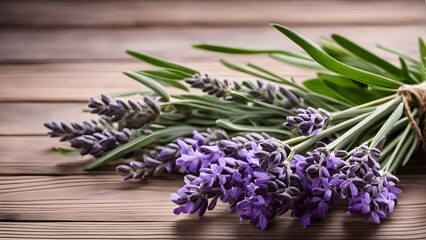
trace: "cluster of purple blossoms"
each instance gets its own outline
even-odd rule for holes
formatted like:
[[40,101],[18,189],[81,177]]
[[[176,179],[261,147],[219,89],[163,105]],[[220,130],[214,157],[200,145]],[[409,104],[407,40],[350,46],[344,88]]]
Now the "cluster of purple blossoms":
[[299,155],[295,155],[290,164],[291,168],[302,180],[301,186],[302,196],[299,201],[295,203],[295,206],[292,212],[292,216],[300,217],[300,222],[303,227],[309,226],[312,221],[325,218],[325,214],[337,200],[339,198],[337,189],[334,186],[334,176],[345,164],[340,158],[348,154],[344,151],[337,151],[336,153],[329,151],[324,143],[318,142],[314,151],[306,153],[305,156]]
[[290,116],[286,118],[286,122],[283,125],[289,129],[296,129],[298,134],[305,136],[310,136],[315,134],[321,130],[329,125],[331,120],[330,115],[326,110],[319,108],[318,110],[311,107],[309,107],[306,109],[299,108],[297,111],[297,116]]
[[340,150],[334,153],[327,150],[326,145],[319,142],[316,149],[312,152],[308,152],[305,156],[299,155],[295,155],[290,165],[292,170],[302,179],[301,185],[302,197],[294,205],[292,216],[300,217],[301,225],[305,227],[310,225],[312,221],[324,218],[326,213],[338,199],[349,199],[349,214],[364,214],[367,222],[371,217],[376,224],[380,223],[380,218],[385,218],[387,213],[392,213],[397,201],[396,195],[402,192],[394,185],[399,181],[396,177],[389,173],[380,174],[379,165],[374,158],[381,156],[380,150],[373,148],[368,148],[367,144],[356,148],[354,152],[346,162],[342,161],[342,158],[347,156],[346,152]]
[[379,224],[381,218],[385,218],[387,214],[392,213],[397,202],[397,197],[402,191],[394,186],[400,181],[393,175],[387,172],[382,174],[379,170],[380,165],[376,162],[375,158],[380,157],[381,153],[378,149],[372,148],[368,148],[365,144],[355,149],[355,151],[350,157],[347,164],[342,168],[340,173],[336,175],[336,179],[334,184],[339,190],[340,194],[340,198],[349,198],[349,209],[348,213],[353,214],[364,214],[366,223],[371,217],[376,224]]
[[314,150],[303,155],[295,155],[288,166],[286,160],[290,152],[290,147],[273,138],[257,138],[257,141],[237,137],[230,140],[222,140],[216,145],[202,146],[198,145],[196,151],[189,144],[182,144],[182,155],[177,161],[177,165],[181,165],[187,172],[199,172],[197,176],[189,175],[185,177],[185,186],[171,195],[172,201],[179,206],[174,210],[175,214],[185,213],[190,214],[197,212],[200,217],[204,215],[206,211],[214,209],[218,200],[230,204],[229,212],[238,211],[241,221],[247,220],[255,224],[258,228],[265,229],[269,221],[292,209],[291,215],[300,218],[300,222],[303,227],[307,227],[313,221],[325,218],[326,214],[338,199],[349,199],[349,214],[364,214],[367,221],[371,217],[376,223],[380,223],[380,218],[386,217],[386,212],[391,214],[397,202],[396,196],[402,192],[394,186],[399,180],[390,173],[381,174],[375,158],[381,155],[380,150],[373,148],[369,148],[365,145],[356,148],[347,161],[341,160],[349,155],[345,151],[339,150],[335,152],[328,150],[326,144],[318,142]]
[[[185,179],[186,185],[171,195],[172,201],[179,206],[174,210],[174,214],[198,212],[199,217],[203,215],[207,209],[211,211],[219,200],[230,204],[229,212],[239,211],[241,221],[247,220],[264,230],[268,222],[277,216],[284,214],[287,210],[292,208],[293,203],[301,197],[300,186],[300,177],[292,172],[285,161],[290,153],[290,148],[279,140],[258,134],[251,134],[248,139],[239,137],[228,140],[221,140],[216,146],[201,146],[198,154],[188,149],[182,151],[182,158],[199,159],[197,166],[201,166],[199,176],[188,175]],[[211,162],[205,167],[202,162]],[[183,163],[178,160],[177,165]],[[190,168],[189,164],[184,165]]]

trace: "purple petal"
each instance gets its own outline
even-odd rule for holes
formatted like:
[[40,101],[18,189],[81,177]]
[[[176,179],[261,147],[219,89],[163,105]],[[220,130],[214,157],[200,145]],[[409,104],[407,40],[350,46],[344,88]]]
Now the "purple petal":
[[198,216],[201,217],[205,214],[208,204],[208,201],[206,200],[205,199],[201,206],[198,212]]
[[356,186],[352,183],[350,185],[349,183],[350,190],[352,197],[356,197],[358,194],[358,190]]
[[389,191],[395,194],[396,195],[402,194],[400,193],[403,191],[393,186],[390,186],[389,189]]
[[324,195],[324,200],[326,201],[330,201],[332,193],[331,189],[327,189]]
[[372,213],[371,211],[371,216],[373,220],[376,224],[380,224],[380,218],[376,212],[374,210]]
[[179,215],[181,212],[182,214],[182,212],[184,208],[184,206],[180,206],[176,208],[173,210],[173,212],[174,214]]
[[247,200],[242,200],[244,201],[240,201],[237,205],[236,207],[237,211],[241,212],[242,211],[249,205],[249,201]]
[[392,213],[394,209],[395,204],[396,203],[392,200],[391,199],[386,207],[386,209],[388,213]]
[[326,167],[322,166],[322,168],[324,176],[329,177],[330,177],[330,174]]
[[362,204],[362,213],[364,214],[368,214],[366,213],[370,212],[370,205],[368,204]]
[[259,220],[260,226],[262,230],[265,230],[267,225],[267,220],[265,216],[261,215],[259,218]]
[[300,220],[301,225],[305,228],[311,224],[310,217],[310,215],[308,214],[304,214],[301,218],[301,222]]

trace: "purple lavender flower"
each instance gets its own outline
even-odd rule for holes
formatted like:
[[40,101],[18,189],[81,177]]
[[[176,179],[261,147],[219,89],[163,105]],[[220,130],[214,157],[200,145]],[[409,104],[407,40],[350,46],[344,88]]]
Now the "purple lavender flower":
[[300,99],[292,92],[284,88],[280,87],[277,89],[273,84],[266,84],[258,79],[255,84],[249,81],[245,81],[241,84],[234,82],[232,83],[226,79],[222,80],[222,81],[216,78],[212,78],[207,74],[203,77],[198,73],[184,80],[193,87],[202,89],[202,91],[220,98],[224,97],[226,100],[241,101],[240,98],[232,95],[231,90],[241,92],[259,101],[277,105],[289,109],[293,108],[296,106],[300,105]]
[[284,214],[301,195],[299,188],[300,178],[292,172],[285,162],[290,150],[288,146],[273,138],[265,139],[259,134],[251,134],[244,137],[237,137],[230,140],[222,140],[217,146],[199,146],[201,154],[197,154],[192,148],[183,149],[182,153],[194,157],[198,157],[197,164],[201,161],[211,162],[208,166],[201,168],[199,176],[191,181],[187,178],[185,186],[179,190],[177,194],[172,194],[172,201],[180,206],[175,209],[175,214],[186,213],[193,213],[197,211],[203,215],[208,201],[208,210],[212,210],[219,199],[230,204],[230,212],[239,211],[241,221],[247,220],[264,230],[268,222],[276,216]]
[[185,79],[185,81],[193,87],[202,89],[203,92],[207,92],[210,95],[214,95],[219,98],[223,97],[228,94],[231,90],[232,86],[230,82],[229,81],[225,79],[226,80],[221,81],[216,78],[212,79],[207,73],[203,78],[200,74],[196,73],[190,78]]
[[[224,131],[220,130],[207,129],[207,131],[200,133],[194,130],[192,138],[181,138],[177,140],[178,143],[174,142],[170,143],[166,146],[157,146],[154,150],[146,149],[139,149],[131,153],[130,158],[136,159],[136,161],[131,161],[129,165],[120,165],[115,169],[122,174],[124,180],[132,179],[140,179],[145,180],[166,170],[169,172],[178,171],[196,174],[200,173],[198,168],[191,168],[191,161],[187,166],[185,161],[180,162],[181,165],[177,165],[176,159],[180,159],[183,153],[187,154],[192,149],[199,149],[202,144],[206,150],[211,145],[222,139],[227,139],[228,137]],[[194,170],[192,173],[191,169]],[[182,146],[184,147],[182,151]]]
[[120,145],[129,142],[130,140],[140,136],[139,132],[134,130],[130,130],[125,128],[121,131],[114,130],[110,129],[106,129],[101,132],[97,132],[91,135],[83,135],[69,140],[73,148],[82,149],[80,153],[81,155],[85,155],[90,154],[97,158],[102,156],[105,152],[115,148]]
[[51,137],[60,137],[60,141],[67,141],[80,136],[85,135],[89,135],[102,132],[106,125],[110,125],[102,118],[100,124],[94,120],[90,121],[85,121],[81,123],[75,122],[68,124],[63,122],[59,123],[53,122],[45,123],[44,126],[52,131],[48,133]]
[[312,152],[308,152],[305,156],[299,155],[295,155],[290,165],[292,169],[302,180],[301,186],[302,188],[302,197],[296,202],[291,215],[301,218],[300,222],[303,227],[306,227],[310,225],[312,221],[325,218],[325,214],[338,199],[338,193],[335,186],[333,184],[334,179],[333,175],[339,172],[344,165],[344,163],[339,156],[343,155],[341,151],[337,154],[329,151],[324,143],[320,142],[316,144],[317,148]]
[[91,112],[108,118],[113,122],[119,122],[120,125],[127,128],[132,128],[137,129],[142,127],[145,125],[153,122],[159,117],[161,109],[156,99],[151,98],[147,96],[144,96],[143,102],[131,100],[125,101],[121,98],[117,98],[113,100],[107,96],[103,94],[100,101],[91,97],[88,107],[91,108]]
[[300,108],[297,111],[297,116],[291,116],[287,117],[284,126],[290,129],[296,129],[299,134],[305,136],[310,136],[317,133],[322,129],[328,126],[330,122],[330,114],[325,110],[320,108],[317,110],[308,106],[308,109],[304,109]]
[[366,223],[371,217],[376,224],[380,224],[380,219],[386,217],[386,213],[392,213],[397,202],[397,196],[402,191],[394,186],[399,181],[396,177],[389,173],[385,173],[381,174],[379,170],[380,166],[375,159],[381,155],[380,151],[374,148],[370,149],[366,144],[356,148],[354,152],[350,157],[347,164],[342,168],[340,173],[336,174],[332,184],[338,188],[340,198],[349,198],[349,209],[348,213],[353,214],[364,214]]

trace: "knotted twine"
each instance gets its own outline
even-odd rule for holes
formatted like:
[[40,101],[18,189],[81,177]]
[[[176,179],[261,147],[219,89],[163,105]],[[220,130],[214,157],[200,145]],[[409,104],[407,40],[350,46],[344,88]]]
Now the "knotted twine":
[[426,111],[426,81],[416,85],[404,85],[398,88],[397,92],[402,98],[404,106],[404,112],[412,126],[412,127],[415,132],[417,136],[417,147],[424,143],[423,139],[422,132],[418,124],[414,119],[411,113],[410,109],[409,104],[412,100],[412,96],[414,96],[417,102],[418,110],[417,114],[420,120],[423,119],[424,115]]

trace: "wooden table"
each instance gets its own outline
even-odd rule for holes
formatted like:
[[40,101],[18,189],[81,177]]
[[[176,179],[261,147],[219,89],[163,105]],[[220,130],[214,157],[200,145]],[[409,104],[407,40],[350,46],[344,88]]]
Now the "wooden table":
[[[398,174],[403,192],[395,212],[380,225],[364,223],[362,217],[346,215],[344,203],[337,204],[324,221],[314,223],[310,228],[302,229],[297,220],[284,216],[272,222],[266,231],[260,231],[250,224],[238,222],[238,215],[228,215],[224,203],[201,219],[194,216],[176,216],[172,214],[173,205],[169,195],[183,185],[182,176],[165,176],[154,179],[145,184],[134,181],[123,182],[110,165],[98,171],[86,172],[81,168],[91,160],[87,158],[65,158],[51,151],[51,147],[58,145],[57,140],[48,138],[42,123],[53,120],[64,121],[81,120],[94,117],[80,112],[90,96],[144,88],[120,72],[148,67],[124,54],[125,49],[138,50],[179,62],[219,77],[226,76],[231,79],[243,79],[248,77],[228,70],[216,61],[224,57],[240,64],[248,61],[261,65],[265,65],[287,77],[291,75],[300,81],[312,76],[312,72],[301,70],[278,63],[263,56],[229,56],[190,49],[190,43],[205,42],[233,45],[265,45],[297,49],[295,45],[266,24],[276,22],[289,26],[313,39],[336,32],[372,49],[376,42],[399,48],[413,55],[418,54],[417,36],[425,36],[424,0],[340,1],[331,0],[321,1],[175,1],[101,1],[93,0],[77,2],[53,0],[0,1],[0,239],[208,239],[426,239],[426,180],[425,155],[419,154]],[[373,49],[393,62],[398,62],[394,56]]]

